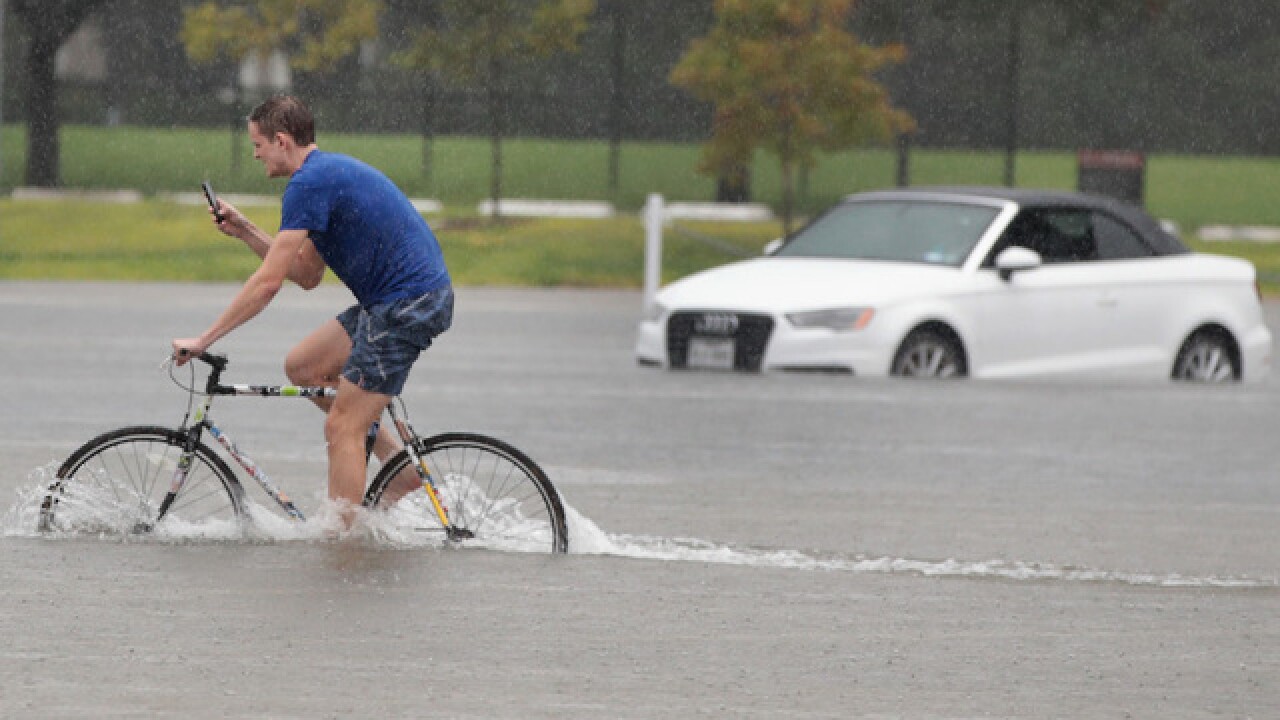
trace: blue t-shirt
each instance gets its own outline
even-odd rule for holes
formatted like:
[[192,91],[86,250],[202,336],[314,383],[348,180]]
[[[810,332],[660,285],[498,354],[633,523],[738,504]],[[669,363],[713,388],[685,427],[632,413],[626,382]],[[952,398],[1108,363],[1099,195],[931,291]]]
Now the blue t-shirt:
[[320,255],[364,307],[424,294],[451,282],[440,247],[432,230],[406,197],[383,173],[353,157],[313,150],[289,181],[283,196],[281,230],[306,230]]

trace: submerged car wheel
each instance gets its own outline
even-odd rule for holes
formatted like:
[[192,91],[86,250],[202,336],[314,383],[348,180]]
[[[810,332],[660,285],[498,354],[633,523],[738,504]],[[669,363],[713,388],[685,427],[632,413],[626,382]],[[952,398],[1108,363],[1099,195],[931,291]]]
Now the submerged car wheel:
[[893,376],[945,378],[962,377],[967,374],[967,365],[959,342],[949,335],[935,328],[921,328],[910,333],[897,352],[890,370]]
[[1175,362],[1172,376],[1175,380],[1191,382],[1216,383],[1234,382],[1240,379],[1240,371],[1239,362],[1230,341],[1230,337],[1225,331],[1217,329],[1202,329],[1192,334],[1181,348]]

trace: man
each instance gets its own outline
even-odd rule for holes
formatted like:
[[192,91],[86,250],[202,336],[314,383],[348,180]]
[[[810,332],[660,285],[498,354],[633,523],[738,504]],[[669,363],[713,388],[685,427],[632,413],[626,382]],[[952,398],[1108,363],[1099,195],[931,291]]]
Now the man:
[[[301,385],[338,385],[336,398],[315,401],[327,414],[325,427],[329,464],[329,498],[337,503],[346,528],[351,526],[365,490],[367,433],[390,400],[401,392],[413,362],[451,324],[453,301],[451,282],[437,238],[403,193],[381,172],[351,157],[320,151],[316,145],[313,118],[305,103],[292,96],[275,96],[254,109],[247,122],[255,159],[262,162],[268,176],[290,178],[283,194],[281,228],[273,239],[229,203],[219,200],[214,219],[220,231],[241,240],[263,259],[261,264],[214,323],[200,336],[172,340],[176,362],[180,365],[265,309],[287,279],[308,290],[320,284],[327,266],[346,284],[359,302],[311,333],[289,352],[284,367],[291,382]],[[387,458],[400,445],[388,428],[380,429],[373,448],[379,458]]]

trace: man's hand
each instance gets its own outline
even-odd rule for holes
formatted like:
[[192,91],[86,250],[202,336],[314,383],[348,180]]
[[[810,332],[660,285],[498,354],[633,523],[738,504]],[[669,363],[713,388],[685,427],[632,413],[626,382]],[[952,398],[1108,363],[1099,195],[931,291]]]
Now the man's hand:
[[[237,208],[221,198],[217,198],[218,209],[210,208],[209,213],[216,227],[223,233],[231,237],[242,238],[245,232],[251,228],[252,224]],[[221,221],[217,220],[219,215],[223,217]]]
[[182,366],[191,359],[198,356],[207,349],[207,344],[203,343],[200,338],[181,338],[172,340],[173,356],[176,366]]

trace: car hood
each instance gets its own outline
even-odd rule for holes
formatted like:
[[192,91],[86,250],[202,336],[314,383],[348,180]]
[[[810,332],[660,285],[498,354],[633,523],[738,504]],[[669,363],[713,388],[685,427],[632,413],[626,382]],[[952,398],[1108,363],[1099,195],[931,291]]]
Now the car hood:
[[670,309],[728,309],[757,312],[779,312],[865,305],[880,306],[927,291],[931,294],[945,293],[960,281],[962,272],[957,268],[922,264],[811,258],[759,258],[714,268],[690,276],[664,287],[657,299]]

